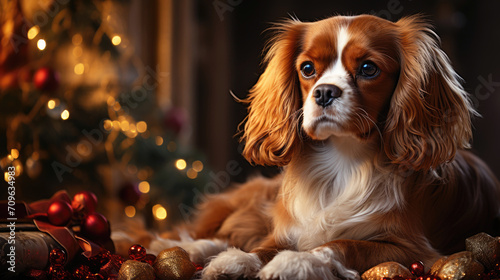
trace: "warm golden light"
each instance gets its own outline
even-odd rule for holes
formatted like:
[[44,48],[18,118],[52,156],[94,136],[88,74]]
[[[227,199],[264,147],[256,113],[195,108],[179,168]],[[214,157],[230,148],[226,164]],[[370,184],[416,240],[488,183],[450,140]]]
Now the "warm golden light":
[[28,31],[27,35],[28,39],[32,40],[33,39],[38,35],[40,30],[39,26],[35,25],[36,26],[31,27]]
[[139,121],[141,122],[138,122],[136,126],[137,128],[137,132],[142,133],[144,133],[147,129],[147,123],[143,121]]
[[126,137],[132,138],[136,138],[138,134],[137,131],[133,130],[128,130],[130,131],[127,131],[126,135],[128,136]]
[[79,63],[75,65],[74,69],[74,73],[78,75],[82,75],[84,72],[85,68],[83,63]]
[[9,182],[9,178],[10,176],[7,171],[6,173],[5,171],[4,176],[4,180],[7,182]]
[[187,172],[187,177],[191,179],[193,179],[197,178],[198,174],[194,169],[189,169]]
[[140,192],[144,193],[148,193],[150,190],[150,185],[147,181],[143,181],[139,183],[138,187]]
[[77,148],[78,153],[83,156],[89,156],[92,151],[92,147],[89,147],[89,144],[90,143],[81,141],[82,142],[78,143]]
[[64,110],[61,114],[61,119],[66,120],[69,118],[70,114],[68,110]]
[[183,159],[178,159],[175,164],[177,169],[180,170],[184,170],[186,168],[187,164],[185,160]]
[[108,119],[109,120],[105,120],[103,124],[104,129],[108,131],[110,131],[113,127],[113,123],[112,121]]
[[164,141],[162,137],[160,136],[156,136],[155,138],[155,142],[157,146],[161,146],[162,145]]
[[109,106],[113,106],[115,103],[115,98],[113,96],[109,96],[107,100],[108,107]]
[[72,43],[75,45],[79,45],[83,42],[83,38],[81,34],[75,34],[72,38]]
[[134,206],[128,206],[126,207],[125,208],[125,214],[126,216],[131,218],[135,216],[136,212],[136,210]]
[[116,46],[120,44],[121,42],[121,37],[117,35],[116,35],[114,36],[113,36],[112,40],[112,44]]
[[56,105],[56,101],[51,99],[51,100],[48,101],[47,106],[48,108],[52,110],[53,109],[54,109]]
[[115,120],[115,121],[112,122],[113,126],[114,129],[115,127],[115,130],[119,130],[120,128],[120,122]]
[[130,125],[128,121],[126,120],[124,120],[120,122],[120,127],[122,131],[128,131],[130,127]]
[[202,162],[198,160],[194,162],[193,162],[192,166],[193,170],[197,172],[201,172],[203,170],[204,166]]
[[16,149],[11,149],[11,155],[13,159],[17,159],[19,156],[19,151]]
[[37,46],[39,50],[44,50],[46,47],[46,41],[43,39],[39,39],[37,42]]
[[79,46],[75,46],[73,50],[73,55],[76,57],[81,57],[83,53],[83,49]]
[[145,169],[141,169],[141,170],[137,172],[137,176],[139,180],[146,181],[149,176],[149,174],[147,170]]
[[14,165],[15,171],[15,177],[19,177],[22,174],[23,170],[23,165],[20,160],[14,160],[12,163],[13,167]]
[[162,205],[158,204],[152,207],[153,214],[157,220],[162,220],[166,219],[167,215],[167,211],[166,210]]

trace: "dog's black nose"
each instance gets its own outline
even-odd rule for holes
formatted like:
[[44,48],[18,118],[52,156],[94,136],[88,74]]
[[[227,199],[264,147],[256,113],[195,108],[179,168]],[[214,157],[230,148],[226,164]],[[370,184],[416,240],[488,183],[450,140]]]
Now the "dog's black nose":
[[334,85],[330,84],[322,84],[317,86],[314,90],[314,97],[317,105],[321,106],[324,108],[332,104],[335,99],[341,96],[342,92],[342,90],[338,87]]

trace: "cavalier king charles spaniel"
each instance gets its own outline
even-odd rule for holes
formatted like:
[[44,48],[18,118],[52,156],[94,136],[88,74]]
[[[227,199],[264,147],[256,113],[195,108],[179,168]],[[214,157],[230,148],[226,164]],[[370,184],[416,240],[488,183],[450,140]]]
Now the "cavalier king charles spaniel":
[[471,137],[471,117],[477,114],[447,56],[441,49],[438,36],[420,16],[406,17],[394,23],[374,16],[337,16],[314,22],[288,21],[277,26],[265,57],[266,68],[247,98],[249,110],[241,140],[245,143],[243,154],[252,164],[283,167],[283,173],[274,179],[256,178],[228,192],[214,196],[201,205],[196,220],[186,229],[194,241],[181,243],[191,255],[193,261],[205,263],[202,279],[230,278],[291,279],[359,279],[361,273],[382,262],[395,261],[407,266],[415,261],[423,261],[427,268],[443,254],[448,254],[464,249],[464,239],[480,231],[498,234],[497,219],[500,207],[500,184],[485,163],[467,151]]

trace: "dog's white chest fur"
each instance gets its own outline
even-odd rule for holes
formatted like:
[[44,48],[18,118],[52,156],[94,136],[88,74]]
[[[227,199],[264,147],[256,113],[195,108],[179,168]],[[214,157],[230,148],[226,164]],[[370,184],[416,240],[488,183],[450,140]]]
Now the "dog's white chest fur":
[[[343,238],[362,239],[367,236],[375,236],[380,229],[377,224],[368,222],[375,215],[379,215],[391,210],[402,200],[402,195],[398,188],[391,187],[394,179],[384,180],[381,175],[375,171],[373,153],[369,146],[361,143],[352,144],[357,140],[344,138],[332,140],[324,145],[310,148],[315,152],[309,154],[309,156],[289,165],[284,183],[283,195],[288,209],[292,216],[295,224],[282,233],[294,244],[297,244],[297,250],[309,250],[330,241]],[[342,236],[348,232],[348,236]]]

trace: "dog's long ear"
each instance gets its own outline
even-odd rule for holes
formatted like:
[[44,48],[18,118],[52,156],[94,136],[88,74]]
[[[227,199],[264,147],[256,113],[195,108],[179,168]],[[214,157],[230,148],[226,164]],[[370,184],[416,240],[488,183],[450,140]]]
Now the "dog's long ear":
[[248,115],[244,129],[243,135],[240,140],[246,144],[242,154],[248,161],[254,164],[282,166],[287,164],[298,147],[300,125],[299,121],[301,104],[301,96],[298,75],[295,69],[295,61],[300,49],[301,40],[305,24],[297,21],[289,21],[276,27],[277,32],[268,46],[268,50],[264,60],[267,64],[266,69],[250,92],[249,98],[245,101],[249,103]]
[[470,99],[460,83],[460,78],[453,69],[448,58],[439,46],[440,42],[438,37],[421,17],[415,16],[401,19],[396,24],[400,32],[400,56],[401,70],[398,84],[392,98],[384,133],[384,146],[386,154],[393,163],[400,164],[414,170],[429,170],[453,159],[458,149],[469,147],[469,142],[472,136],[471,127],[471,116],[477,114],[473,108]]

